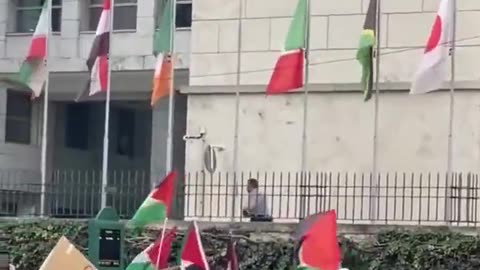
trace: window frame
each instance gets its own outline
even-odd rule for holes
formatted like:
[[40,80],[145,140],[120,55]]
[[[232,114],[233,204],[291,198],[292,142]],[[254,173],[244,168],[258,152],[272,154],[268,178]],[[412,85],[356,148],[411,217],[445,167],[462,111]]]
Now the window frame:
[[[115,8],[120,7],[135,7],[137,12],[134,17],[135,17],[135,21],[137,20],[138,6],[138,0],[135,1],[137,2],[133,3],[120,3],[114,2],[113,10],[113,14],[115,17]],[[88,0],[87,7],[88,16],[88,20],[90,20],[92,14],[91,10],[100,8],[104,7],[102,3],[98,3],[92,4],[93,3],[91,2],[95,0]],[[113,32],[136,32],[137,30],[137,22],[135,22],[135,28],[127,29],[115,29],[115,23],[113,22],[112,28]],[[92,32],[96,31],[96,27],[95,29],[90,29],[90,21],[88,21],[87,24],[87,32]]]
[[[18,91],[10,89],[7,89],[6,94],[6,102],[5,125],[5,130],[4,139],[5,143],[8,143],[20,145],[32,145],[32,134],[33,112],[33,105],[29,98],[32,96],[27,93],[22,91]],[[9,115],[9,104],[10,96],[15,96],[16,99],[20,96],[24,97],[28,103],[28,110],[29,115],[24,117],[15,115]],[[23,122],[28,123],[28,132],[27,136],[25,136],[28,140],[15,140],[10,137],[8,131],[9,121],[19,122]],[[21,137],[16,135],[15,138]]]
[[[192,20],[192,14],[189,16],[191,16],[190,25],[189,27],[177,27],[176,20],[178,15],[176,11],[177,10],[179,5],[193,5],[193,4],[193,0],[178,0],[176,1],[175,14],[175,29],[178,30],[191,30]],[[192,7],[191,9],[193,13],[193,6]]]
[[[24,34],[34,33],[35,29],[32,30],[34,31],[20,31],[18,27],[18,23],[17,23],[19,16],[18,17],[19,11],[29,11],[40,10],[40,13],[43,7],[42,3],[38,6],[20,6],[18,0],[14,0],[15,20],[15,26],[14,33],[22,33],[20,34],[26,33]],[[63,0],[58,0],[60,1],[59,5],[53,5],[53,0],[52,2],[51,13],[53,18],[53,10],[60,10],[60,15],[62,10]],[[51,24],[52,33],[57,33],[57,34],[61,32],[62,25],[62,21],[60,17],[60,20],[58,32],[53,30],[53,25],[52,25]],[[51,19],[52,23],[53,24],[53,20],[52,21]]]

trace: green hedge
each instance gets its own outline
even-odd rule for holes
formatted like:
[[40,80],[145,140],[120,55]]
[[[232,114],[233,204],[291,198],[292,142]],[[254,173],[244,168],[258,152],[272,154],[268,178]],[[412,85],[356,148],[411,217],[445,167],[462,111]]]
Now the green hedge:
[[[343,252],[343,266],[352,269],[406,269],[480,269],[480,238],[450,233],[414,233],[403,231],[392,231],[379,234],[370,241],[363,241],[359,243],[343,238],[338,238]],[[61,235],[65,235],[86,254],[87,240],[86,224],[75,222],[41,222],[13,224],[0,224],[0,236],[7,237],[8,241],[1,248],[7,248],[13,256],[13,259],[19,270],[28,270],[37,269]],[[290,267],[293,254],[293,245],[291,241],[279,238],[274,240],[261,242],[249,240],[248,235],[235,233],[234,237],[238,239],[237,250],[242,269],[286,269]],[[222,231],[209,230],[202,232],[202,240],[208,257],[214,269],[224,269],[225,263],[222,257],[225,253],[228,236],[226,232]],[[146,247],[159,233],[153,230],[143,232],[129,232],[127,238],[127,260],[131,260],[134,256]],[[180,233],[173,246],[172,263],[174,263],[176,254],[180,247],[182,235]]]

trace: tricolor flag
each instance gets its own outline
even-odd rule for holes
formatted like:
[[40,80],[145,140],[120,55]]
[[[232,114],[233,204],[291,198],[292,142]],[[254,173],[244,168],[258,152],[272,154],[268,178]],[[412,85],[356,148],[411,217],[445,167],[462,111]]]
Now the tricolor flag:
[[301,242],[299,250],[299,265],[297,269],[310,269],[333,270],[338,270],[340,265],[341,258],[340,249],[338,245],[336,234],[336,214],[334,210],[332,210],[320,215],[316,215],[313,219],[309,219],[309,226],[302,226],[307,230],[300,233],[301,237]]
[[227,265],[227,270],[239,270],[239,265],[234,241],[231,239],[230,239],[228,244],[226,257],[228,262]]
[[275,94],[288,92],[302,87],[304,83],[304,62],[306,45],[306,39],[308,32],[307,20],[309,15],[308,6],[308,0],[299,0],[296,9],[294,16],[289,28],[286,41],[284,45],[283,52],[277,61],[266,90],[266,94]]
[[415,78],[410,91],[410,94],[421,94],[440,89],[447,75],[448,67],[448,58],[451,45],[453,33],[453,16],[455,11],[453,5],[453,0],[441,0],[440,6],[427,43],[421,63],[416,73]]
[[157,101],[163,97],[168,95],[172,89],[173,71],[172,50],[171,46],[172,32],[172,22],[173,0],[168,0],[166,5],[164,7],[164,11],[159,24],[159,27],[154,36],[153,53],[157,58],[152,87],[151,106],[155,105]]
[[1,79],[1,81],[9,85],[12,85],[12,88],[29,88],[33,93],[33,97],[39,97],[48,75],[45,64],[47,52],[46,51],[47,36],[51,29],[51,25],[48,18],[49,17],[48,12],[49,2],[50,0],[45,1],[34,33],[33,34],[29,49],[26,58],[22,64],[19,73],[11,78]]
[[168,268],[168,260],[170,256],[171,250],[171,244],[175,239],[176,231],[175,227],[165,233],[164,237],[163,242],[159,239],[153,244],[148,247],[141,253],[135,257],[126,270],[152,270],[163,269]]
[[103,9],[97,26],[96,33],[90,52],[89,56],[86,63],[90,76],[87,86],[76,99],[77,101],[88,94],[89,97],[100,92],[104,92],[108,90],[108,73],[110,40],[111,22],[111,0],[103,0]]
[[131,227],[142,227],[146,226],[150,224],[160,223],[164,221],[168,216],[173,195],[176,175],[176,171],[172,171],[162,180],[156,188],[152,191],[139,208],[133,217],[128,223],[127,225]]
[[209,266],[203,248],[197,224],[194,220],[189,229],[185,235],[183,246],[180,254],[179,263],[185,270],[209,270]]
[[377,13],[377,6],[378,0],[370,0],[369,6],[365,20],[363,30],[360,38],[359,47],[357,51],[357,59],[360,63],[362,67],[362,75],[361,82],[364,93],[364,100],[367,101],[371,98],[372,94],[373,84],[373,69],[374,47],[376,43]]

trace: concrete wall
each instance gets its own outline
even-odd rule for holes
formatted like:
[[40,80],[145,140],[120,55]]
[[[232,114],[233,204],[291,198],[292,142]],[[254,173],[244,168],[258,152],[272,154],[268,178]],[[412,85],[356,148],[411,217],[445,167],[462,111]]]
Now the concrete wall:
[[[368,172],[373,170],[375,101],[363,102],[359,84],[361,68],[354,58],[368,2],[367,0],[337,0],[333,1],[312,1],[312,15],[310,83],[311,94],[308,99],[307,142],[307,170]],[[446,91],[420,96],[408,96],[407,90],[420,58],[438,7],[439,0],[382,0],[381,44],[380,86],[383,91],[379,97],[377,151],[378,156],[377,167],[380,172],[405,171],[410,172],[437,171],[444,172],[447,167],[447,152],[449,113],[449,96]],[[264,89],[284,41],[296,0],[243,0],[240,70],[240,98],[239,170],[296,171],[301,169],[301,149],[303,122],[303,96],[299,94],[265,97]],[[207,131],[206,142],[190,141],[187,145],[187,171],[203,170],[203,150],[206,143],[225,145],[225,150],[218,153],[219,170],[229,171],[233,170],[233,153],[235,102],[234,94],[237,75],[239,1],[204,0],[194,2],[191,52],[190,87],[184,89],[184,93],[190,93],[188,111],[188,133],[196,134],[203,126]],[[456,65],[457,91],[455,95],[453,126],[453,170],[463,171],[480,169],[480,140],[479,125],[480,111],[479,74],[480,41],[477,30],[480,2],[475,0],[458,1],[458,20]]]

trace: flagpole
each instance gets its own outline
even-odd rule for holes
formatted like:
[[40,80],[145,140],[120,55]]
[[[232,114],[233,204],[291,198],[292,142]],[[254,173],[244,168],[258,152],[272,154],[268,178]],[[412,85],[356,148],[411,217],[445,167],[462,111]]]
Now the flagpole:
[[[454,110],[454,104],[455,82],[455,68],[456,36],[456,0],[452,0],[452,16],[451,43],[451,67],[450,86],[449,119],[449,129],[448,138],[447,177],[447,186],[448,194],[450,194],[450,188],[452,176],[453,150],[453,132]],[[447,219],[451,221],[451,209],[449,203],[446,208],[447,212]],[[451,196],[447,195],[447,200]]]
[[376,8],[376,29],[375,33],[376,37],[375,64],[375,81],[374,85],[375,89],[374,112],[374,123],[373,146],[373,162],[372,179],[374,188],[373,193],[370,197],[371,198],[370,203],[371,206],[369,215],[371,220],[376,210],[377,206],[378,186],[379,186],[377,174],[378,174],[378,169],[377,165],[378,157],[378,126],[379,106],[379,102],[380,86],[379,88],[380,72],[379,74],[380,66],[381,34],[381,0],[378,0]]
[[[301,167],[302,171],[301,184],[301,194],[305,189],[306,181],[306,177],[307,141],[307,135],[308,113],[308,97],[309,89],[308,85],[309,81],[309,68],[310,38],[310,0],[306,0],[307,2],[306,30],[305,43],[305,70],[304,93],[303,127],[302,138],[302,150]],[[304,193],[301,198],[300,205],[300,218],[303,218],[305,215],[305,209],[306,203]]]
[[171,64],[172,72],[171,71],[172,77],[170,81],[170,86],[168,114],[168,133],[167,137],[166,170],[167,173],[171,171],[173,167],[173,139],[174,117],[174,98],[175,92],[174,88],[175,68],[175,42],[176,20],[176,0],[172,0],[171,10],[172,14],[172,20],[170,38],[170,43],[172,66]]
[[232,212],[232,221],[234,221],[236,204],[237,188],[238,152],[239,136],[238,138],[239,126],[240,98],[240,93],[241,55],[242,31],[242,26],[243,4],[243,0],[239,0],[239,15],[238,38],[238,43],[237,66],[237,72],[235,100],[235,115],[234,124],[235,122],[234,131],[234,137],[233,160],[233,189]]
[[110,111],[111,90],[111,86],[112,78],[111,80],[112,70],[112,64],[113,60],[112,56],[113,32],[113,22],[115,6],[115,0],[111,0],[111,8],[110,12],[109,25],[110,26],[109,33],[109,41],[108,64],[108,68],[107,89],[105,105],[105,120],[104,135],[103,148],[102,171],[102,186],[101,207],[103,208],[107,206],[107,197],[108,175],[108,168],[109,146],[109,133]]
[[160,241],[159,250],[157,257],[155,268],[156,269],[158,269],[158,267],[160,260],[162,248],[164,240],[166,228],[168,220],[168,217],[164,219],[163,227]]
[[49,63],[49,45],[51,33],[51,14],[52,0],[47,0],[47,28],[45,48],[45,58],[44,62],[47,76],[46,77],[44,94],[43,115],[42,139],[41,152],[41,192],[40,213],[41,217],[45,217],[46,199],[47,170],[47,138],[48,118],[49,96],[49,78],[50,74]]

